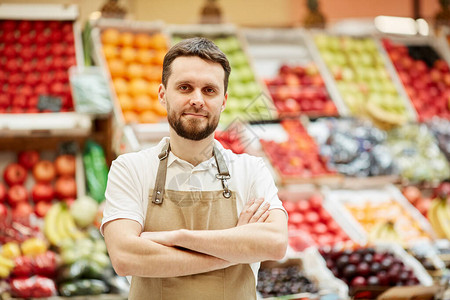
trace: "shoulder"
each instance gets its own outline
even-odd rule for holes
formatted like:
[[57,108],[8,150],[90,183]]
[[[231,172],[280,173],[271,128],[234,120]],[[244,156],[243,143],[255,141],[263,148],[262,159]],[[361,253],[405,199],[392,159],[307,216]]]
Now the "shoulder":
[[161,150],[160,143],[158,145],[135,152],[132,152],[119,155],[113,162],[112,167],[124,167],[130,170],[134,169],[139,171],[145,167],[151,167],[159,162],[158,155]]

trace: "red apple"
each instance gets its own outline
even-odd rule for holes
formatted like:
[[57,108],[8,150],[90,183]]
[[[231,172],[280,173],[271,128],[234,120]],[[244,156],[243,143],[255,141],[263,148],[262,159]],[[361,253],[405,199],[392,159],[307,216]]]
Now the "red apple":
[[51,184],[47,183],[37,183],[33,186],[32,191],[32,197],[33,201],[37,203],[40,202],[44,201],[45,202],[49,202],[53,200],[55,192],[53,187]]
[[22,202],[27,202],[28,198],[28,194],[26,189],[23,185],[17,184],[9,188],[7,196],[8,198],[8,203],[13,207]]
[[55,183],[55,192],[58,199],[73,198],[77,197],[76,196],[77,190],[76,182],[74,178],[70,176],[62,176],[57,179]]
[[2,203],[0,203],[0,220],[5,220],[8,214],[8,209],[6,205]]
[[33,210],[32,206],[27,202],[19,202],[16,207],[14,207],[12,211],[12,215],[14,220],[29,220],[29,217]]
[[41,201],[36,204],[34,208],[34,212],[36,215],[37,216],[42,218],[45,217],[45,216],[49,210],[51,208],[52,204],[48,202]]
[[56,170],[56,173],[61,176],[73,176],[75,175],[76,167],[76,162],[75,157],[74,155],[66,154],[62,154],[64,155],[59,155],[54,162]]
[[29,170],[31,170],[38,161],[39,161],[40,157],[39,152],[35,150],[26,150],[28,151],[23,151],[19,152],[18,157],[18,163],[25,168]]
[[10,106],[11,102],[10,98],[8,94],[1,93],[0,96],[0,108],[8,108]]
[[26,181],[27,177],[27,172],[25,168],[19,164],[15,163],[12,163],[7,166],[3,174],[5,182],[10,186],[17,185],[17,184],[21,185],[22,184]]
[[39,182],[50,182],[55,178],[56,172],[54,165],[51,161],[46,160],[42,160],[37,163],[33,168],[33,175],[36,181]]
[[7,188],[1,181],[0,183],[0,203],[5,202],[7,198]]

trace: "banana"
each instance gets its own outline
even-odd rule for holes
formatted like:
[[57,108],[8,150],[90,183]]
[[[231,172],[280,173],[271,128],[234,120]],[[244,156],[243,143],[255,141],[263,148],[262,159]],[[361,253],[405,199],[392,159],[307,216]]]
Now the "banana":
[[372,229],[369,234],[369,240],[373,242],[379,240],[381,233],[384,229],[384,222],[377,222]]
[[430,222],[430,223],[438,238],[445,238],[446,236],[445,232],[441,226],[441,221],[439,217],[438,216],[438,211],[443,208],[441,208],[441,202],[442,200],[438,198],[434,198],[436,199],[433,199],[430,207],[427,214],[427,217]]
[[61,240],[67,239],[71,239],[71,237],[69,233],[66,229],[67,213],[67,209],[66,209],[63,207],[62,206],[60,213],[58,214],[57,221],[57,227],[58,235],[60,236]]
[[450,239],[450,214],[448,213],[449,207],[446,201],[447,200],[440,200],[440,202],[436,213],[437,215],[437,219],[439,223],[440,227],[444,234],[447,239]]
[[402,243],[402,241],[399,235],[395,229],[394,224],[392,221],[379,221],[375,226],[371,232],[369,236],[369,240],[373,242],[380,241],[387,242]]
[[44,233],[47,238],[51,244],[55,246],[59,246],[60,242],[61,242],[62,238],[60,235],[58,228],[59,216],[62,210],[62,204],[60,203],[56,203],[51,206],[51,207],[47,213],[44,220]]
[[85,236],[83,232],[78,229],[73,218],[68,209],[64,209],[61,214],[61,218],[63,219],[63,224],[65,232],[69,235],[70,238],[76,240]]

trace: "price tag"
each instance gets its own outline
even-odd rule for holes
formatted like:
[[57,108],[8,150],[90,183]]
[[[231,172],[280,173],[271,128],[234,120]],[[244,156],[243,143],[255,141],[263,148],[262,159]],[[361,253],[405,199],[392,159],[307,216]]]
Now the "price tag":
[[62,104],[62,100],[60,97],[45,95],[39,95],[39,99],[38,104],[37,106],[39,110],[43,111],[44,110],[50,110],[54,112],[57,112],[61,110]]

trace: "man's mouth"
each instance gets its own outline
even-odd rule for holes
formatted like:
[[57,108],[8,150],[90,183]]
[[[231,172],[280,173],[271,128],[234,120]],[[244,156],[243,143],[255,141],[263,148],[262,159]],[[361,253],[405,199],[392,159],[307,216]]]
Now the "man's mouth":
[[187,112],[183,113],[183,115],[197,117],[206,117],[206,115],[198,113],[194,113]]

